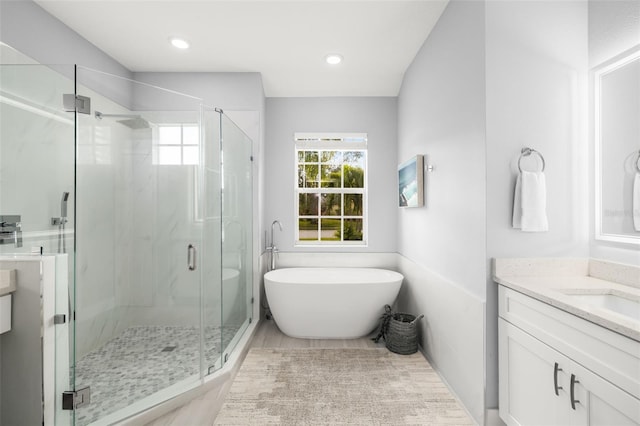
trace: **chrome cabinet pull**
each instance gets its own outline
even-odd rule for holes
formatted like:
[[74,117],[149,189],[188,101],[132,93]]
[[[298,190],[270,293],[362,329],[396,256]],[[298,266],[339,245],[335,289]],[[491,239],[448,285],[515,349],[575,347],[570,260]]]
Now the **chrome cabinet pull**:
[[560,367],[559,369],[559,364],[556,362],[554,366],[554,388],[556,396],[559,396],[559,390],[563,389],[563,387],[562,386],[558,386],[558,373],[559,371],[563,371]]
[[576,410],[575,404],[580,402],[579,400],[575,399],[575,385],[576,383],[580,383],[576,378],[574,374],[571,375],[570,397],[571,402],[571,406],[573,410]]
[[195,246],[191,244],[189,244],[188,249],[188,256],[187,261],[189,270],[192,271],[196,270],[196,256],[197,254]]

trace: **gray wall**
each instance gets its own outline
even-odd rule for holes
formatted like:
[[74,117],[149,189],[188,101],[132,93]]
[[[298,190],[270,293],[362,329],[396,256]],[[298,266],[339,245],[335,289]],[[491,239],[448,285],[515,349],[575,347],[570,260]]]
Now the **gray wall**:
[[[397,215],[396,125],[397,99],[392,97],[338,98],[267,98],[265,161],[265,187],[264,192],[265,208],[263,218],[265,227],[276,219],[282,222],[285,231],[275,237],[281,251],[339,251],[396,252],[395,224]],[[295,211],[295,186],[296,182],[294,132],[366,132],[368,136],[368,204],[369,230],[368,247],[330,248],[294,247]]]
[[425,208],[403,209],[399,212],[398,245],[399,252],[410,259],[440,273],[479,297],[484,299],[485,251],[485,223],[484,68],[484,5],[480,2],[453,1],[449,5],[407,72],[399,96],[399,162],[403,161],[416,154],[426,154],[426,163],[434,165],[434,171],[426,174]]
[[[587,2],[543,2],[529,1],[509,2],[491,1],[486,4],[487,182],[487,262],[496,257],[588,257],[587,229],[588,205],[587,155]],[[520,150],[525,145],[542,152],[546,161],[548,233],[527,233],[512,229],[511,224],[514,187]],[[497,321],[497,289],[488,270],[486,319],[487,407],[496,407],[498,402]],[[536,166],[529,162],[528,170]]]
[[77,64],[97,69],[126,77],[131,77],[131,73],[123,66],[30,0],[22,1],[0,1],[0,40],[34,59],[42,64]]
[[[422,152],[435,170],[426,177],[426,207],[399,213],[399,253],[425,270],[443,278],[410,282],[409,294],[415,297],[438,281],[442,291],[429,293],[444,300],[453,287],[461,288],[486,304],[484,317],[476,320],[486,322],[480,355],[484,360],[483,372],[486,378],[484,396],[472,391],[474,384],[459,377],[454,365],[444,365],[435,353],[435,364],[478,422],[485,420],[477,404],[488,408],[497,407],[497,319],[496,294],[489,266],[492,257],[561,256],[588,256],[588,192],[586,143],[587,111],[587,2],[503,2],[499,1],[477,2],[452,0],[406,74],[399,98],[399,161]],[[530,146],[542,152],[547,162],[549,233],[524,233],[511,229],[511,216],[518,157],[522,146]],[[449,301],[451,309],[463,312],[464,292],[459,292],[461,301]],[[430,304],[408,298],[402,302],[416,309]],[[456,334],[441,340],[442,345],[456,345]],[[477,331],[470,322],[467,331],[470,339]],[[439,329],[428,322],[428,332],[432,334]],[[437,336],[425,335],[424,339],[438,341]],[[461,359],[458,369],[469,369]],[[456,333],[465,334],[465,329],[457,328]]]
[[[128,78],[132,76],[130,71],[47,12],[31,0],[21,1],[0,1],[0,41],[10,46],[42,64],[51,65],[68,78],[73,78],[73,74],[69,67],[55,67],[56,63],[68,65],[75,64]],[[92,85],[92,81],[88,80],[84,83],[126,106],[129,100],[125,83],[121,86],[108,88],[110,93],[105,93],[101,87]]]
[[[173,90],[203,99],[205,104],[225,110],[253,110],[260,111],[263,106],[264,92],[260,73],[235,73],[213,72],[209,73],[201,72],[189,73],[171,72],[135,72],[132,78],[138,81]],[[136,109],[147,109],[142,106]]]
[[399,301],[399,308],[425,314],[425,321],[421,328],[421,344],[430,360],[479,423],[483,422],[484,408],[482,323],[486,273],[485,232],[485,122],[484,2],[455,1],[450,2],[405,75],[398,101],[399,163],[416,154],[425,154],[426,163],[434,165],[434,172],[426,172],[425,207],[400,210],[398,216],[398,251],[405,259],[401,264],[401,270],[405,275],[405,287]]
[[[503,257],[587,256],[587,217],[588,205],[586,173],[587,81],[587,2],[538,2],[534,1],[506,2],[493,1],[487,3],[486,16],[487,24],[487,209],[488,257]],[[548,232],[536,233],[522,232],[511,227],[514,187],[520,150],[525,145],[541,152],[546,162]],[[529,164],[527,170],[539,168],[539,164]]]

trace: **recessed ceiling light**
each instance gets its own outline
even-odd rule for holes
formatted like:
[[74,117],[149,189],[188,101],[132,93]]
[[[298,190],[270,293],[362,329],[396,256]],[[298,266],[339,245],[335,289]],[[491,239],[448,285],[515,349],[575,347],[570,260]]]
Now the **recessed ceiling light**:
[[172,45],[177,48],[182,49],[188,49],[190,45],[187,41],[181,38],[175,37],[171,37],[169,40]]
[[336,65],[341,63],[343,59],[343,58],[341,55],[337,54],[328,54],[325,59],[328,64],[332,65]]

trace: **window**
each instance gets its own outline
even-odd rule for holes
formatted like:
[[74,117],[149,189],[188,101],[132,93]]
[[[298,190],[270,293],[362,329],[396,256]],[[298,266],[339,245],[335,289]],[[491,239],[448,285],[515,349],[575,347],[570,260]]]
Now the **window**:
[[167,165],[197,165],[199,162],[199,130],[197,124],[181,123],[179,124],[162,124],[158,125],[158,141],[154,148],[154,164]]
[[297,220],[296,241],[298,245],[366,245],[366,184],[367,134],[321,134],[295,133],[297,182],[296,211]]

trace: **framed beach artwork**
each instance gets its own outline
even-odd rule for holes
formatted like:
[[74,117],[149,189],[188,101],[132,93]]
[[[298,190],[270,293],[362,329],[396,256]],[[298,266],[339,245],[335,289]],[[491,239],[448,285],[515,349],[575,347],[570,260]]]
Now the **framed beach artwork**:
[[417,155],[398,166],[399,207],[420,207],[424,205],[424,162],[423,155]]

